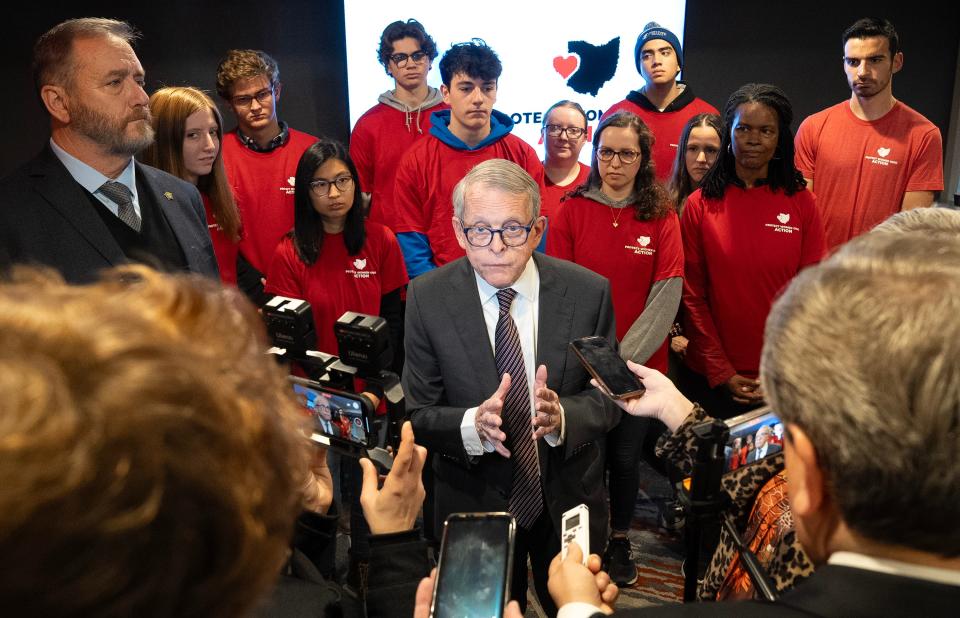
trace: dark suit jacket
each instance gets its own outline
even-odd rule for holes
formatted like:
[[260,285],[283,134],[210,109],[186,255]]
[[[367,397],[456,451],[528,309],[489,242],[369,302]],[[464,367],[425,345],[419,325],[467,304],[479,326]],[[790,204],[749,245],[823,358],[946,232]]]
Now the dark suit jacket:
[[[444,519],[452,512],[508,510],[513,461],[494,453],[469,458],[462,443],[460,424],[465,410],[480,404],[497,390],[499,378],[481,307],[474,271],[465,257],[414,279],[408,290],[403,387],[418,443],[429,449],[436,490],[432,494],[435,531],[441,530]],[[615,328],[608,281],[582,267],[537,253],[533,255],[540,274],[537,363],[548,366],[548,387],[559,393],[565,414],[565,442],[552,448],[542,440],[538,445],[540,469],[548,511],[558,532],[562,512],[584,502],[590,510],[591,547],[599,554],[606,542],[608,513],[603,482],[604,461],[600,444],[607,431],[618,423],[622,412],[589,384],[589,376],[568,347],[570,340],[589,335],[602,335],[615,342]]]
[[[766,453],[764,457],[769,456],[782,450],[781,446],[772,443],[768,443]],[[747,463],[753,463],[758,460],[755,458],[757,457],[758,449],[755,448],[754,450],[750,452],[747,459]]]
[[[821,567],[810,577],[785,594],[776,603],[754,602],[699,603],[617,611],[616,616],[656,617],[705,616],[757,617],[776,616],[814,616],[844,618],[883,616],[887,618],[900,618],[956,616],[960,605],[960,587],[829,564]],[[603,614],[597,613],[591,618],[601,618]]]
[[[87,193],[72,177],[48,145],[37,157],[0,182],[0,273],[13,264],[25,263],[53,267],[70,283],[82,283],[95,280],[100,270],[129,262],[90,202]],[[191,271],[216,278],[218,272],[201,199],[196,187],[164,172],[137,162],[137,180],[149,190],[155,203],[159,205],[178,241]]]

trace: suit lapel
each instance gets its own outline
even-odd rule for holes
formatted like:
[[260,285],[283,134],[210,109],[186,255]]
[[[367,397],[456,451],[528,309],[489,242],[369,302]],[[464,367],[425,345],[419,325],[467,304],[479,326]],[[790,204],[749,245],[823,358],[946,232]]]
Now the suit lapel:
[[35,189],[54,209],[76,229],[80,236],[88,242],[112,265],[125,264],[127,260],[119,246],[94,209],[86,192],[73,178],[49,147],[48,145],[26,173],[35,180]]
[[473,270],[468,260],[464,258],[457,265],[457,274],[451,278],[451,288],[445,296],[444,301],[454,329],[476,378],[479,392],[483,393],[482,400],[494,393],[499,384],[499,380],[492,348],[490,344]]
[[191,224],[183,215],[191,212],[193,207],[190,203],[190,198],[182,187],[170,186],[161,174],[157,174],[155,169],[137,162],[136,167],[138,178],[142,180],[138,185],[138,191],[142,189],[150,195],[140,197],[141,200],[150,199],[170,226],[182,251],[191,271],[205,273],[204,265],[196,263],[197,256],[203,255],[195,232],[196,226]]
[[[540,289],[536,365],[545,364],[548,369],[547,387],[559,391],[567,359],[566,342],[570,341],[575,305],[573,300],[567,296],[567,286],[550,261],[534,252],[534,259],[539,271],[540,281]],[[556,345],[559,340],[564,345]]]

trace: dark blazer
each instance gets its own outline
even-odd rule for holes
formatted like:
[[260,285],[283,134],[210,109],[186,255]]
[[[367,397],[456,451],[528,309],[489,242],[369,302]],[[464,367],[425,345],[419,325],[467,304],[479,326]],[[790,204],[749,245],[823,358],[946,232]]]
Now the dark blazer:
[[[960,605],[960,587],[859,569],[828,564],[817,569],[812,576],[786,593],[776,603],[747,602],[699,603],[617,611],[616,616],[656,617],[689,616],[741,616],[748,617],[785,616],[814,616],[844,618],[883,616],[887,618],[899,618],[956,616]],[[598,618],[603,615],[598,613],[592,618]]]
[[[83,283],[95,280],[100,270],[129,262],[90,202],[88,196],[47,145],[39,155],[0,182],[0,272],[19,262],[53,267],[70,283]],[[201,199],[196,187],[169,174],[136,162],[138,186],[147,188],[155,203],[159,205],[182,249],[190,271],[217,278],[218,272]]]
[[[412,280],[407,297],[403,389],[418,442],[429,450],[435,487],[432,497],[433,530],[440,531],[445,517],[453,512],[508,510],[511,483],[512,460],[493,453],[470,458],[463,447],[460,425],[465,410],[480,404],[497,390],[499,379],[472,267],[465,257]],[[621,411],[589,384],[589,376],[568,347],[570,340],[589,335],[602,335],[616,341],[609,281],[580,266],[537,253],[533,257],[541,275],[536,362],[548,366],[548,386],[559,394],[565,415],[565,442],[552,448],[542,440],[537,444],[547,509],[558,532],[562,512],[584,502],[590,510],[591,547],[601,553],[607,538],[608,513],[603,482],[604,461],[600,444],[607,431],[619,422]]]
[[[782,450],[781,446],[773,443],[768,442],[767,446],[767,450],[765,456],[766,457],[779,452]],[[754,450],[750,451],[747,459],[747,463],[753,463],[758,460],[756,458],[759,450],[756,447]]]

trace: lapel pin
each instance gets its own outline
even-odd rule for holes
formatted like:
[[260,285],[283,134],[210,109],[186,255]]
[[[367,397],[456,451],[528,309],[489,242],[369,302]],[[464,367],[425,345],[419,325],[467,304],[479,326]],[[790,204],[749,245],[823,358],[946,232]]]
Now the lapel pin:
[[173,193],[168,191],[163,193],[164,197],[168,200],[173,200]]

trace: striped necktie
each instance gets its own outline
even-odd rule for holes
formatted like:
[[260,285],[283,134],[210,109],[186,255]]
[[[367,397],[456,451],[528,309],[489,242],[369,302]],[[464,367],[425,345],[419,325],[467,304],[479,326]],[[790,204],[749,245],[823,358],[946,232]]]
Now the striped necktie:
[[504,401],[503,410],[508,447],[514,461],[509,510],[522,528],[529,529],[538,518],[543,509],[543,505],[537,449],[532,437],[533,431],[529,387],[517,327],[510,313],[510,307],[517,293],[513,288],[507,288],[497,292],[499,315],[495,333],[495,361],[498,373],[502,377],[506,373],[511,375],[511,384]]
[[131,192],[126,186],[121,183],[113,181],[106,181],[98,190],[106,196],[118,206],[118,218],[131,228],[137,232],[141,231],[142,222],[133,205]]

